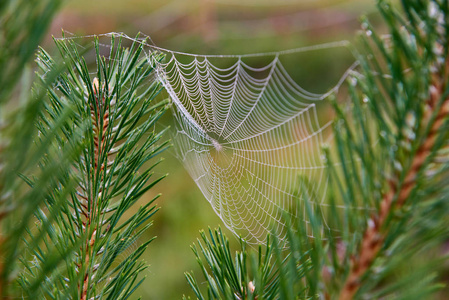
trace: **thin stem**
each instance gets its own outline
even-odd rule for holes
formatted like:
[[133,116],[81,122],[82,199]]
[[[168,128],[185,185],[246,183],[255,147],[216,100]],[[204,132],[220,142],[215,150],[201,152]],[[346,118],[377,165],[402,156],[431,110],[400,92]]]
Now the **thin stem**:
[[[107,166],[108,162],[106,157],[106,162],[101,161],[101,155],[105,142],[105,136],[107,132],[109,124],[109,109],[104,107],[105,101],[104,94],[101,101],[99,100],[100,94],[99,83],[97,78],[94,78],[92,85],[93,87],[95,102],[90,104],[91,116],[93,128],[94,156],[93,179],[98,173],[100,177],[95,179],[101,180],[101,172]],[[93,249],[95,244],[98,227],[94,223],[94,229],[91,231],[92,220],[97,220],[97,214],[101,212],[97,208],[100,198],[92,192],[91,198],[86,197],[81,193],[77,194],[82,208],[83,214],[86,218],[85,232],[92,233],[91,235],[86,238],[84,262],[86,270],[84,275],[81,296],[80,300],[87,300],[87,296],[89,287],[89,282],[92,276],[90,268],[92,259],[94,259]],[[101,121],[101,109],[105,109],[102,122]],[[84,202],[89,201],[89,198],[92,203],[84,206]]]

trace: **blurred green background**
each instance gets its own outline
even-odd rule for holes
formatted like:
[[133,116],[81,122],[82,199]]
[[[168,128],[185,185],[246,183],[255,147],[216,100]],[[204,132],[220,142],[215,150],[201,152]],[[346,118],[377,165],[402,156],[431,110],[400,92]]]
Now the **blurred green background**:
[[[374,1],[364,0],[223,0],[168,1],[164,0],[80,0],[68,1],[51,27],[49,37],[44,43],[45,48],[52,48],[51,35],[61,37],[61,29],[77,35],[86,35],[113,32],[123,32],[132,37],[139,32],[149,35],[157,46],[178,51],[205,54],[237,54],[274,51],[300,47],[308,45],[345,39],[353,40],[359,28],[358,16],[369,15],[372,20],[376,20]],[[158,174],[169,173],[169,176],[143,197],[142,202],[148,201],[158,193],[163,193],[157,204],[161,209],[153,219],[154,225],[147,233],[147,238],[158,236],[144,256],[150,265],[146,279],[135,295],[145,299],[180,299],[183,294],[192,295],[183,274],[186,271],[194,270],[199,279],[200,275],[190,246],[199,236],[198,231],[210,227],[224,226],[180,163],[174,156],[173,149],[163,154],[165,160],[157,170]],[[323,88],[331,86],[353,59],[349,52],[344,53],[327,52],[289,57],[289,71],[295,80],[315,92],[323,92]],[[162,126],[169,126],[172,121],[168,114],[162,121]],[[229,231],[225,230],[235,247],[238,241]]]

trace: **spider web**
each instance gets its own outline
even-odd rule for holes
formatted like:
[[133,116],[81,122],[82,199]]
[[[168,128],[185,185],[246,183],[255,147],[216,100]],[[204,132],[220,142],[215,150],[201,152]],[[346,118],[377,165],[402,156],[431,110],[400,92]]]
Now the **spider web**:
[[[174,141],[180,159],[188,172],[216,213],[229,229],[251,243],[264,243],[268,232],[273,230],[283,241],[286,233],[285,213],[301,217],[307,227],[309,223],[305,206],[300,203],[306,201],[305,194],[314,207],[321,209],[326,206],[325,197],[328,182],[325,173],[326,163],[320,149],[324,143],[324,132],[329,129],[330,121],[321,124],[318,118],[317,105],[338,89],[348,73],[343,74],[339,82],[325,93],[320,94],[309,92],[296,83],[290,76],[282,62],[281,56],[293,53],[348,46],[347,41],[266,54],[240,55],[202,56],[163,50],[167,55],[166,61],[158,65],[158,76],[174,103],[177,131]],[[256,56],[273,57],[266,65],[257,67],[244,62]],[[308,191],[298,191],[300,184],[299,177],[305,178],[309,183],[302,186]],[[314,237],[311,228],[307,228],[308,235]]]
[[[357,63],[345,70],[336,84],[323,93],[313,93],[306,90],[293,80],[283,62],[284,56],[298,53],[348,47],[348,41],[337,42],[277,52],[240,55],[199,55],[172,51],[148,44],[148,54],[155,51],[165,53],[165,60],[157,63],[157,75],[173,102],[173,112],[176,122],[176,132],[174,136],[174,143],[178,157],[215,212],[229,229],[250,243],[266,243],[267,232],[273,232],[283,241],[286,233],[285,214],[301,218],[309,237],[314,237],[309,222],[304,201],[308,201],[312,208],[322,211],[323,216],[328,205],[325,200],[327,187],[326,162],[321,150],[330,134],[331,120],[319,121],[317,107],[331,95],[335,94]],[[261,66],[252,65],[251,60],[263,56],[268,62]],[[143,42],[119,33],[112,33],[101,36],[118,36],[135,41]],[[149,60],[154,56],[148,55]]]

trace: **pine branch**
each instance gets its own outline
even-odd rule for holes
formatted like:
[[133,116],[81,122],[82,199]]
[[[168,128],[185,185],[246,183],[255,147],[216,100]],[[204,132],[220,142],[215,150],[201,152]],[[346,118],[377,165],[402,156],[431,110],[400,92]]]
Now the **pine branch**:
[[[410,123],[410,130],[416,131],[412,134],[404,134],[400,128],[394,138],[398,145],[414,145],[415,150],[409,157],[401,158],[401,152],[393,159],[400,165],[408,165],[407,169],[397,171],[389,176],[388,189],[379,203],[379,209],[367,221],[368,225],[360,242],[358,252],[351,257],[351,266],[347,277],[340,292],[339,299],[353,299],[362,284],[364,277],[385,247],[387,237],[393,229],[392,225],[395,221],[393,217],[415,201],[419,189],[424,189],[419,184],[423,174],[436,155],[444,146],[443,142],[446,137],[445,129],[449,113],[449,99],[447,95],[447,77],[449,69],[449,64],[445,59],[448,49],[444,34],[444,19],[448,9],[436,2],[415,1],[404,3],[404,9],[410,17],[412,26],[403,21],[402,29],[407,32],[405,38],[416,39],[418,45],[409,46],[398,33],[394,23],[390,24],[392,32],[393,45],[391,53],[399,49],[408,55],[404,64],[410,63],[412,68],[416,68],[416,62],[423,62],[420,66],[430,71],[430,80],[424,88],[429,96],[424,102],[419,103],[419,98],[412,94],[406,95],[411,99],[393,99],[396,95],[393,87],[386,88],[386,92],[393,96],[392,101],[405,101],[410,108],[408,115],[421,116],[418,127]],[[384,2],[380,1],[381,10],[386,20],[399,19]],[[393,59],[383,46],[381,41],[377,39],[378,46],[389,64]],[[393,76],[392,80],[406,85],[407,75],[397,73],[398,76]],[[423,30],[422,22],[427,22],[427,31]],[[411,139],[416,136],[420,137],[416,142]],[[398,72],[404,72],[405,67],[401,67]],[[367,84],[368,88],[376,89],[376,87]],[[425,107],[422,114],[420,114],[421,107]],[[433,52],[427,52],[429,46]],[[423,10],[423,6],[429,11]],[[416,82],[411,79],[410,83]]]
[[[380,208],[378,213],[373,215],[368,221],[368,226],[363,236],[358,256],[354,256],[351,262],[351,270],[342,289],[339,299],[344,300],[353,298],[359,288],[363,276],[369,269],[382,248],[385,239],[389,217],[394,214],[396,210],[400,210],[407,202],[407,200],[412,192],[417,186],[417,179],[427,160],[438,150],[437,140],[440,138],[442,125],[446,121],[449,114],[449,98],[445,98],[441,104],[439,103],[442,98],[446,89],[446,81],[441,79],[441,74],[435,74],[431,87],[431,96],[428,102],[427,116],[423,123],[430,127],[428,134],[421,143],[414,157],[407,173],[403,181],[396,177],[390,180],[390,188],[389,192],[385,194],[380,204]],[[449,70],[449,63],[445,62],[446,70]]]
[[220,229],[213,231],[209,229],[209,236],[201,231],[201,240],[198,240],[198,247],[193,244],[192,249],[205,279],[207,283],[207,290],[204,294],[193,274],[189,273],[185,273],[186,278],[198,299],[266,299],[272,299],[272,295],[276,295],[279,289],[278,270],[276,269],[277,261],[274,256],[280,253],[273,253],[273,247],[267,246],[265,250],[260,246],[257,254],[253,253],[249,254],[246,249],[246,243],[241,240],[241,250],[235,253],[234,258],[229,246],[229,242]]
[[[94,103],[90,103],[90,111],[92,122],[94,149],[93,157],[94,156],[93,172],[96,174],[101,173],[109,163],[108,159],[105,163],[101,163],[100,156],[106,141],[105,141],[109,127],[109,111],[110,107],[105,102],[105,96],[101,95],[98,79],[94,78],[92,85],[94,99]],[[94,195],[84,195],[83,191],[77,192],[77,196],[80,206],[82,215],[84,216],[83,228],[86,235],[86,240],[84,244],[85,249],[84,254],[84,265],[86,266],[90,264],[92,259],[97,232],[98,228],[94,225],[92,229],[92,217],[96,215],[97,206],[89,203],[89,199],[95,199]],[[89,287],[89,279],[95,274],[89,274],[88,270],[84,273],[81,295],[81,299],[86,300]],[[111,153],[107,153],[108,158]],[[95,268],[91,271],[95,273]],[[110,86],[107,90],[111,90]],[[104,86],[101,90],[104,91]]]
[[[146,242],[121,261],[118,257],[131,246],[152,224],[147,222],[156,210],[153,204],[154,199],[143,206],[125,221],[122,217],[138,200],[142,195],[160,181],[165,176],[152,180],[152,169],[159,163],[150,161],[167,147],[168,142],[161,142],[162,132],[154,132],[154,125],[167,108],[166,100],[154,104],[154,99],[161,90],[160,82],[148,81],[154,70],[154,63],[163,57],[156,55],[150,59],[143,55],[143,44],[135,43],[127,50],[113,37],[111,41],[111,51],[108,58],[100,56],[98,39],[94,49],[97,65],[97,77],[91,79],[88,67],[76,44],[66,40],[57,40],[56,43],[67,68],[54,83],[55,88],[49,89],[49,101],[39,127],[44,136],[48,130],[46,124],[58,115],[67,102],[75,107],[75,118],[59,137],[60,146],[71,142],[73,132],[80,129],[83,133],[83,151],[68,172],[76,175],[77,183],[60,215],[54,222],[55,229],[64,238],[62,246],[74,248],[73,255],[66,258],[66,268],[52,276],[48,286],[41,287],[42,293],[54,298],[90,299],[94,297],[118,299],[127,298],[141,282],[136,278],[147,266],[138,260],[151,241]],[[55,67],[55,60],[42,49],[37,59],[44,75]],[[57,285],[58,289],[50,289],[50,284]],[[58,237],[50,234],[50,239]]]

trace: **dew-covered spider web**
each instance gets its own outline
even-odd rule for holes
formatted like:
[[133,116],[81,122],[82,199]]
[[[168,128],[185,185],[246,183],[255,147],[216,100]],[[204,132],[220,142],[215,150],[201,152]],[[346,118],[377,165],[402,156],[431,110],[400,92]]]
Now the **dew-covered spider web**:
[[[322,93],[310,92],[291,78],[284,58],[289,55],[348,47],[348,42],[344,41],[291,50],[260,54],[234,55],[199,55],[171,51],[147,44],[148,53],[156,51],[166,54],[164,61],[157,62],[157,76],[167,91],[173,103],[173,111],[176,122],[176,131],[173,142],[178,156],[187,171],[215,212],[229,229],[251,243],[264,243],[268,232],[274,231],[282,241],[286,233],[285,213],[302,219],[309,236],[315,236],[310,228],[304,201],[308,201],[316,209],[324,211],[328,205],[325,199],[327,187],[326,162],[321,148],[331,136],[331,118],[319,118],[318,108],[331,95],[336,93],[356,63],[344,69],[338,79]],[[259,57],[264,57],[265,61],[261,66]],[[113,34],[131,39],[123,34]],[[301,68],[300,61],[295,67]]]

